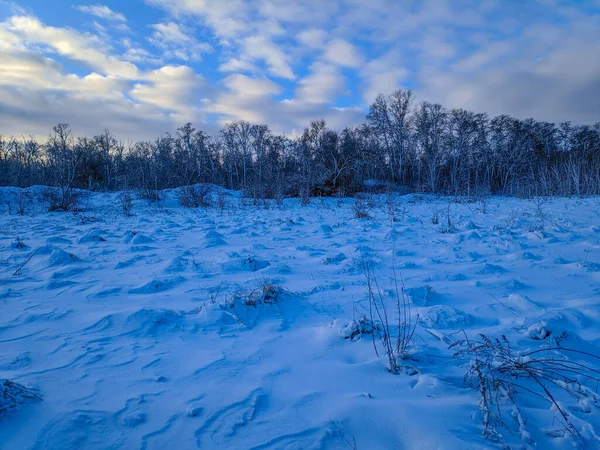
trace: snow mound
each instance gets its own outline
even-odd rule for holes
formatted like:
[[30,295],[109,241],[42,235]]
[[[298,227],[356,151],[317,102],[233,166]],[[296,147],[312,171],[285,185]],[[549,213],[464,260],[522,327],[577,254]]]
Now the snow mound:
[[185,278],[178,276],[175,277],[162,279],[157,278],[137,288],[130,289],[129,292],[131,294],[150,294],[167,291],[171,289],[184,282]]
[[80,261],[78,257],[71,253],[65,251],[59,248],[55,248],[50,255],[49,260],[49,266],[61,266],[76,263]]
[[92,243],[104,242],[107,240],[103,237],[103,233],[99,230],[92,230],[81,237],[78,241],[79,244]]
[[471,325],[475,323],[474,316],[449,306],[443,305],[436,305],[426,309],[421,320],[424,325],[431,328],[448,329],[460,329]]
[[123,324],[127,335],[138,337],[156,337],[168,333],[175,332],[179,332],[183,330],[184,320],[180,314],[174,311],[166,309],[161,309],[143,308],[129,315]]
[[338,265],[347,259],[345,255],[343,253],[339,253],[334,256],[325,258],[324,263],[326,265]]
[[201,263],[194,258],[190,253],[186,251],[180,255],[172,259],[165,268],[163,272],[168,274],[173,273],[188,272],[204,272],[204,269]]
[[501,266],[499,265],[487,263],[484,266],[477,271],[478,274],[489,275],[503,274],[507,272],[507,270]]
[[245,271],[256,272],[266,268],[272,265],[266,260],[260,259],[253,256],[254,255],[250,255],[246,257],[235,257],[230,260],[225,262],[221,264],[222,270],[225,272],[236,272]]
[[411,302],[416,305],[421,306],[427,306],[430,302],[436,298],[437,294],[435,290],[429,285],[423,285],[417,287],[405,289],[405,292],[408,296]]
[[332,227],[326,224],[324,224],[319,227],[319,229],[320,231],[325,234],[329,234],[333,232]]
[[132,232],[127,232],[125,237],[124,242],[128,244],[140,245],[149,244],[155,243],[154,239],[134,231]]
[[363,316],[358,319],[354,319],[350,321],[342,319],[336,319],[332,324],[333,328],[337,330],[339,336],[345,339],[356,341],[360,340],[364,336],[374,336],[378,338],[382,332],[382,327],[378,322],[374,322],[365,316]]

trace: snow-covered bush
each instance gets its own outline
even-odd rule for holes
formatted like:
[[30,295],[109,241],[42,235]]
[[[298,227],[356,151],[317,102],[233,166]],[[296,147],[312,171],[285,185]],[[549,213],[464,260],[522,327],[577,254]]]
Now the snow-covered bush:
[[364,314],[359,318],[354,319],[338,330],[341,337],[354,341],[358,341],[364,336],[380,337],[382,330],[381,324],[373,321]]
[[7,379],[0,379],[0,415],[11,409],[16,408],[28,401],[39,400],[41,399],[33,390]]
[[496,427],[504,425],[503,416],[504,406],[509,405],[513,418],[517,410],[520,422],[526,423],[522,418],[517,404],[518,394],[530,394],[547,402],[559,415],[558,419],[569,433],[576,435],[580,433],[575,425],[570,410],[564,403],[570,399],[582,404],[588,404],[590,400],[596,406],[600,399],[595,391],[598,381],[599,370],[585,363],[568,358],[574,356],[583,359],[600,361],[600,357],[583,351],[559,347],[546,347],[530,351],[518,351],[512,348],[509,341],[504,335],[496,339],[480,334],[479,339],[473,340],[465,339],[456,342],[449,347],[455,349],[454,358],[464,359],[469,364],[464,378],[480,395],[479,405],[483,415],[484,435],[490,439],[501,439]]

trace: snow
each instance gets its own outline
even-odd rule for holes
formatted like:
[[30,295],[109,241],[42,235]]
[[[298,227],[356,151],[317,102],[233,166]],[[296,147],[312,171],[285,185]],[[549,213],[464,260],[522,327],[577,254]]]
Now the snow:
[[[300,206],[298,198],[286,200],[283,206],[255,207],[228,191],[226,208],[185,209],[178,206],[172,190],[158,206],[135,200],[132,218],[121,215],[118,193],[87,195],[80,213],[46,213],[42,204],[32,204],[25,216],[0,213],[0,384],[26,394],[0,408],[0,449],[113,448],[345,449],[355,441],[357,449],[409,448],[438,449],[599,447],[600,414],[593,397],[577,402],[561,396],[560,401],[581,435],[566,434],[553,405],[522,392],[499,428],[501,443],[485,438],[478,394],[463,378],[470,362],[452,357],[451,343],[466,336],[476,340],[480,332],[493,338],[505,335],[516,350],[533,350],[559,344],[598,356],[600,337],[600,198],[553,199],[544,204],[544,228],[540,228],[531,200],[491,198],[483,211],[477,202],[448,203],[451,199],[409,195],[397,197],[397,222],[390,220],[386,196],[374,197],[369,219],[355,219],[352,199],[313,200],[309,206]],[[361,264],[369,258],[394,320],[395,312],[393,265],[401,277],[417,328],[404,373],[389,374],[381,346],[378,359],[373,348],[383,329],[370,319],[366,283]],[[19,190],[7,187],[0,192],[9,203]],[[432,224],[432,215],[439,214],[439,225]]]

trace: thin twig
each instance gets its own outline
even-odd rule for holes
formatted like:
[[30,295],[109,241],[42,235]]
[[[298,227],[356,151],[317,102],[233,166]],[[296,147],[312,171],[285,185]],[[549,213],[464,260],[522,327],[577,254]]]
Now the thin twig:
[[22,265],[13,273],[13,276],[19,275],[20,272],[24,267],[33,257],[37,252],[40,249],[36,249]]

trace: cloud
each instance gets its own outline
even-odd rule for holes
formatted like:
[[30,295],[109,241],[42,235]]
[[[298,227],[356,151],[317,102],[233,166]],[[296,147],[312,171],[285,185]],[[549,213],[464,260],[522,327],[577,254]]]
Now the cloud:
[[283,90],[281,86],[266,78],[253,78],[243,75],[238,74],[229,76],[222,82],[229,90],[234,92],[236,95],[252,97],[260,97],[280,94]]
[[144,63],[152,65],[159,65],[163,63],[163,59],[154,55],[144,48],[138,43],[133,42],[130,38],[122,38],[120,44],[125,48],[125,52],[120,57],[125,61],[136,63]]
[[61,122],[70,124],[77,135],[93,135],[107,128],[120,138],[136,140],[141,139],[153,139],[163,130],[172,130],[182,122],[176,123],[170,118],[154,108],[144,104],[137,104],[109,96],[86,96],[62,90],[19,88],[9,85],[0,85],[0,101],[3,105],[0,109],[0,132],[10,135],[32,135],[44,140],[53,125]]
[[134,78],[138,76],[137,66],[107,54],[102,43],[94,35],[86,35],[69,28],[58,28],[44,25],[36,18],[29,16],[14,16],[0,24],[0,28],[4,28],[4,33],[9,32],[20,39],[20,44],[24,46],[44,46],[61,55],[76,61],[82,62],[103,73],[126,78]]
[[155,106],[179,117],[181,121],[187,121],[200,116],[195,100],[201,98],[201,89],[204,85],[204,80],[189,67],[185,66],[165,66],[159,69],[154,70],[144,75],[144,82],[135,84],[130,93],[131,97],[146,104]]
[[254,123],[261,123],[268,124],[273,131],[284,134],[293,134],[299,132],[313,120],[324,118],[331,127],[340,128],[357,124],[364,118],[362,108],[335,108],[325,104],[308,102],[297,99],[277,100],[272,98],[281,91],[281,87],[269,80],[236,75],[228,77],[224,84],[225,89],[219,92],[206,106],[207,111],[221,116],[218,123],[221,125],[232,120],[244,120]]
[[87,6],[74,6],[73,8],[81,12],[103,19],[110,21],[121,22],[126,22],[126,17],[124,14],[111,10],[108,6],[104,5],[89,5]]
[[95,20],[69,26],[45,23],[29,11],[13,9],[0,25],[0,131],[8,134],[47,130],[60,119],[88,132],[100,124],[130,136],[150,136],[175,128],[185,121],[204,122],[203,127],[217,126],[225,121],[240,119],[269,124],[276,131],[300,130],[313,119],[324,118],[335,128],[359,123],[377,94],[400,88],[413,88],[417,98],[481,112],[556,121],[597,122],[600,99],[600,62],[594,56],[600,53],[600,9],[591,5],[544,2],[516,3],[487,0],[479,3],[444,0],[343,0],[291,2],[287,0],[144,0],[133,30],[128,31],[126,16],[101,4],[74,7]]
[[256,123],[264,123],[269,116],[269,110],[273,106],[272,96],[279,94],[282,90],[281,86],[266,78],[255,78],[239,74],[229,76],[222,81],[224,90],[218,93],[213,101],[208,105],[208,112],[219,114],[221,117],[220,123],[224,123],[231,120],[244,120]]
[[303,30],[297,34],[296,38],[299,43],[306,47],[313,49],[319,49],[323,47],[325,42],[327,38],[327,33],[323,30],[311,28]]
[[333,64],[343,67],[355,68],[361,65],[363,58],[359,51],[350,43],[343,39],[337,38],[328,43],[324,55],[324,59]]
[[33,135],[43,139],[51,127],[59,122],[69,122],[77,133],[90,135],[99,132],[107,126],[122,138],[137,138],[149,136],[151,128],[160,129],[169,126],[169,121],[164,114],[145,104],[137,104],[128,99],[125,94],[130,86],[129,82],[120,78],[92,73],[82,76],[65,73],[61,65],[53,60],[32,52],[14,52],[0,51],[0,57],[4,63],[0,67],[0,133],[22,135]]
[[250,36],[245,39],[243,43],[243,57],[250,61],[261,61],[266,64],[268,72],[273,75],[282,78],[293,80],[295,76],[289,64],[289,58],[287,54],[270,40],[267,37],[258,35],[259,36]]
[[385,54],[366,63],[361,71],[361,76],[364,82],[363,88],[361,93],[363,99],[366,104],[371,104],[380,93],[390,93],[395,90],[401,88],[403,83],[409,78],[410,71],[402,65],[402,57],[399,51],[395,50],[391,50]]
[[572,121],[579,123],[593,123],[599,121],[600,89],[600,60],[589,56],[600,53],[600,17],[579,17],[561,26],[552,27],[558,32],[538,35],[533,29],[532,34],[544,37],[531,40],[531,36],[525,33],[509,43],[488,41],[451,67],[425,67],[419,72],[420,85],[415,89],[419,98],[441,103],[449,107],[458,107],[491,114],[510,114],[520,118],[532,117],[541,120],[557,122]]
[[495,62],[505,54],[512,50],[512,46],[510,42],[502,41],[492,42],[483,48],[470,54],[456,62],[453,66],[454,69],[458,71],[469,72],[482,69],[489,64]]
[[149,4],[158,7],[175,15],[186,15],[195,17],[201,20],[203,24],[212,28],[215,35],[224,38],[232,38],[243,34],[250,26],[246,16],[249,12],[249,3],[242,0],[221,0],[217,1],[209,0],[144,0]]
[[260,72],[259,68],[254,64],[248,61],[236,58],[231,58],[219,66],[219,70],[223,72]]
[[[77,134],[94,134],[107,127],[120,137],[136,139],[153,137],[160,132],[170,130],[189,120],[197,122],[203,120],[203,114],[198,107],[203,101],[202,90],[205,85],[204,79],[191,68],[184,66],[165,66],[155,70],[142,71],[134,64],[123,61],[120,57],[108,54],[107,49],[92,35],[82,34],[71,29],[50,27],[31,17],[19,16],[0,23],[0,92],[0,133],[33,135],[44,138],[51,127],[60,121],[70,123]],[[70,60],[83,62],[92,70],[82,75],[70,73],[55,59],[58,54]],[[124,45],[134,49],[133,44],[126,39]]]
[[164,51],[164,57],[170,59],[177,59],[185,61],[196,60],[201,60],[201,53],[208,53],[213,51],[212,46],[207,43],[198,41],[193,35],[192,31],[185,29],[175,22],[166,22],[150,25],[154,32],[149,38],[149,42]]
[[[167,66],[144,75],[144,82],[132,84],[128,80],[92,73],[81,77],[73,74],[65,74],[59,64],[32,54],[17,54],[11,59],[0,53],[9,66],[0,68],[0,76],[3,81],[0,85],[0,133],[33,135],[44,138],[52,126],[59,122],[69,123],[77,134],[93,135],[107,127],[121,138],[150,139],[162,132],[170,130],[188,121],[202,122],[203,116],[196,106],[200,103],[203,80],[186,68]],[[12,78],[5,77],[7,73],[15,74]]]
[[334,100],[335,96],[340,93],[345,91],[346,80],[337,67],[333,65],[325,63],[317,62],[311,66],[309,74],[300,80],[296,89],[295,96],[295,100],[302,103],[321,104],[326,104]]

